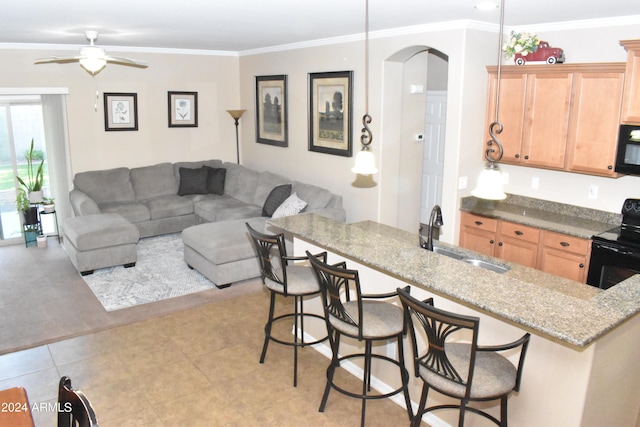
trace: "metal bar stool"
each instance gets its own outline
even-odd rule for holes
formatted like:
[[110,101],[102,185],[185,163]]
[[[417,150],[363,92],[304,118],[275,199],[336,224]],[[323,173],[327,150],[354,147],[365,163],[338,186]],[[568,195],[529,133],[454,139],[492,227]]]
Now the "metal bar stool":
[[[403,308],[390,302],[371,299],[389,298],[397,296],[396,292],[391,293],[371,295],[362,294],[357,270],[347,269],[344,262],[332,265],[313,257],[307,252],[310,261],[315,271],[322,294],[329,337],[332,353],[332,359],[327,370],[327,382],[319,411],[324,412],[329,394],[332,388],[345,395],[362,400],[361,425],[365,425],[366,404],[368,400],[388,398],[402,392],[405,398],[409,420],[413,418],[412,408],[408,388],[409,375],[404,363],[403,338],[406,334]],[[373,359],[394,365],[398,368],[401,380],[401,386],[387,393],[371,393],[371,372]],[[334,374],[344,361],[349,361],[355,358],[364,358],[363,386],[361,392],[357,393],[347,390],[334,382]],[[372,353],[373,341],[384,341],[396,338],[398,350],[398,360],[382,355]],[[343,335],[364,342],[364,352],[339,356],[340,339]]]
[[[421,399],[417,413],[412,422],[412,426],[418,427],[424,413],[440,409],[459,409],[458,427],[464,426],[465,411],[469,411],[480,415],[503,427],[507,427],[507,399],[511,391],[519,391],[523,364],[530,337],[529,332],[512,343],[494,346],[479,346],[477,342],[480,318],[456,314],[433,307],[433,300],[426,302],[420,301],[411,296],[405,290],[398,288],[397,291],[404,308],[411,335],[415,375],[424,381]],[[470,401],[487,401],[500,399],[501,412],[500,420],[481,410],[467,406]],[[460,405],[448,404],[425,407],[430,387],[443,394],[461,400]],[[521,348],[517,367],[498,352],[517,348]],[[423,351],[419,351],[416,338],[418,332],[426,334],[428,345]],[[470,335],[470,343],[466,341]]]
[[[260,264],[262,282],[270,292],[270,304],[268,320],[265,326],[265,338],[259,363],[264,363],[269,341],[273,341],[280,344],[294,347],[294,371],[293,386],[297,387],[297,372],[298,348],[319,343],[325,341],[328,337],[327,335],[311,342],[304,342],[304,318],[315,318],[324,321],[324,317],[313,313],[305,313],[303,303],[305,297],[319,294],[320,290],[312,269],[308,263],[293,263],[293,261],[305,261],[308,257],[299,257],[287,256],[284,238],[284,234],[272,235],[259,232],[246,223],[247,228],[255,246]],[[292,318],[294,322],[294,334],[293,341],[283,340],[272,335],[271,331],[274,323],[283,320]],[[274,317],[275,300],[277,295],[294,298],[294,312]],[[310,257],[319,257],[326,261],[326,252]],[[278,259],[278,263],[272,262],[272,258]]]

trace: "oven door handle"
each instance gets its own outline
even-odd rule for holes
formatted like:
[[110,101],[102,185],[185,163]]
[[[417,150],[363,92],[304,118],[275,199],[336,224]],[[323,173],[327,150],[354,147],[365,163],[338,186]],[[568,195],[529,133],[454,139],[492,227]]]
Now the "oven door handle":
[[599,243],[601,244],[598,244],[599,247],[605,250],[613,251],[622,255],[635,255],[637,254],[633,251],[626,250],[622,248],[605,244]]

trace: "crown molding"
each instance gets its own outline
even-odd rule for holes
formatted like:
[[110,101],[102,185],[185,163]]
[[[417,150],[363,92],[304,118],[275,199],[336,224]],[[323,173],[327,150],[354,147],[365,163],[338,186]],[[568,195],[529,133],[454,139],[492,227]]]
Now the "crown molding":
[[[131,47],[119,46],[99,45],[98,47],[102,48],[109,52],[149,53],[158,54],[190,55],[211,56],[239,56],[239,52],[233,51],[208,50],[186,49],[165,48],[143,47]],[[87,45],[51,44],[15,43],[0,43],[0,49],[31,50],[65,51],[76,52],[82,47]]]
[[[339,44],[365,40],[364,32],[351,35],[314,40],[240,51],[205,50],[143,47],[129,47],[100,45],[100,47],[112,52],[123,52],[186,55],[219,56],[246,56]],[[370,39],[394,37],[451,30],[472,29],[483,31],[497,32],[499,28],[498,24],[469,20],[456,20],[451,21],[375,31],[369,33]],[[640,25],[640,15],[626,16],[576,21],[569,21],[521,26],[511,26],[505,25],[505,33],[512,30],[540,32],[549,31],[562,31],[582,29]],[[53,44],[4,43],[0,43],[0,49],[68,51],[76,51],[84,45]]]

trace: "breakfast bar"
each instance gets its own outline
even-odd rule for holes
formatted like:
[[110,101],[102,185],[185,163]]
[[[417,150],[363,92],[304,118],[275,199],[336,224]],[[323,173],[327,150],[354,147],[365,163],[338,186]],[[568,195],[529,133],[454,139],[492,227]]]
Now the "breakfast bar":
[[[272,226],[293,236],[295,255],[327,251],[330,263],[346,260],[349,268],[358,269],[367,292],[385,292],[409,284],[413,295],[419,298],[434,297],[436,306],[452,311],[480,317],[480,343],[488,345],[514,340],[525,331],[532,333],[532,337],[525,364],[521,390],[509,399],[509,418],[513,426],[557,425],[568,426],[594,426],[611,425],[636,427],[640,408],[640,373],[637,364],[640,359],[640,315],[640,275],[633,276],[606,291],[519,265],[469,252],[461,248],[436,241],[434,253],[420,247],[417,233],[410,233],[372,221],[344,224],[311,213],[269,220]],[[433,425],[454,424],[457,417],[444,412],[437,417],[430,413],[423,419]],[[421,381],[412,377],[411,396],[415,403],[419,395]],[[311,300],[306,306],[321,310],[320,302]],[[383,388],[386,380],[385,372],[376,374]],[[476,266],[482,264],[500,267],[492,270]],[[436,393],[429,399],[447,401]],[[392,348],[377,349],[388,354]]]

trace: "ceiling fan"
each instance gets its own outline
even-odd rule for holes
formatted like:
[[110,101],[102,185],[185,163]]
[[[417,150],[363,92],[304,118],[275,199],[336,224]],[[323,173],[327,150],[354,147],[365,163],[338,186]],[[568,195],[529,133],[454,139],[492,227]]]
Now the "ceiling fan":
[[90,44],[87,46],[80,47],[80,51],[78,56],[64,57],[53,56],[49,58],[38,59],[34,61],[34,64],[54,63],[65,64],[63,63],[79,62],[84,69],[91,74],[94,75],[101,71],[107,63],[111,63],[141,68],[147,68],[148,64],[144,62],[124,57],[115,57],[107,55],[104,49],[95,45],[98,35],[98,31],[86,31],[85,35]]

